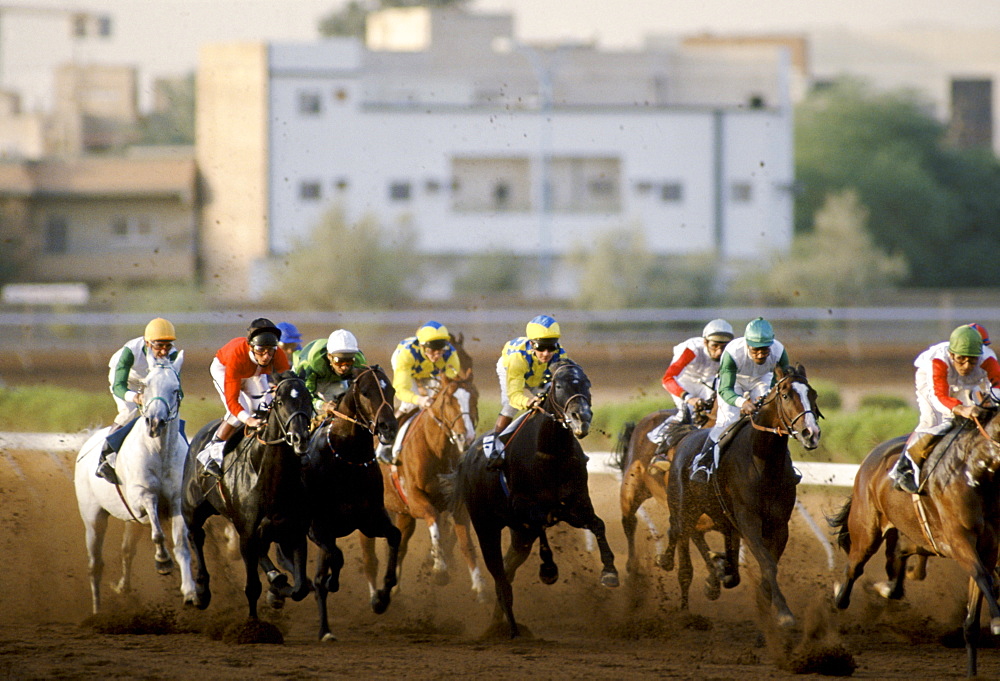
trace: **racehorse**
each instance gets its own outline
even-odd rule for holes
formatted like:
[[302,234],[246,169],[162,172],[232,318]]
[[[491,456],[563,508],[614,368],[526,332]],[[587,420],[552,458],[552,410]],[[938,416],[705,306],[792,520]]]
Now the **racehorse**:
[[[527,558],[536,539],[540,540],[540,580],[549,585],[557,580],[558,572],[545,536],[545,529],[562,520],[574,527],[590,530],[596,537],[603,565],[601,583],[606,586],[618,586],[618,574],[614,564],[614,557],[606,538],[604,522],[595,514],[588,490],[587,459],[577,439],[587,435],[592,417],[590,382],[582,368],[573,361],[563,360],[550,365],[551,381],[543,393],[540,406],[529,411],[511,425],[512,434],[506,438],[506,453],[502,472],[487,470],[480,437],[463,458],[455,475],[451,501],[454,513],[464,503],[476,532],[485,563],[494,580],[497,602],[494,619],[498,624],[505,616],[511,638],[520,635],[512,610],[513,596],[511,584],[517,569]],[[511,541],[506,556],[501,553],[501,531],[509,527]]]
[[[658,427],[669,417],[676,413],[675,409],[657,410],[646,415],[637,423],[627,423],[619,435],[612,464],[622,472],[622,483],[620,491],[620,506],[622,514],[622,523],[628,546],[628,557],[625,570],[630,574],[636,574],[639,566],[635,548],[636,515],[644,502],[652,497],[667,507],[667,475],[651,467],[650,463],[658,447],[648,437],[649,433]],[[667,443],[666,459],[671,462],[679,440],[696,429],[714,424],[714,415],[710,412],[698,412],[693,423],[679,425],[675,435],[671,436],[672,443]],[[693,540],[708,565],[712,559],[710,550],[703,537],[704,531],[711,529],[711,522],[706,517],[700,527],[701,533],[693,535]],[[710,569],[705,590],[712,601],[719,597],[719,583],[714,571]],[[673,568],[671,557],[664,553],[656,559],[659,566],[669,570]]]
[[725,555],[715,562],[724,588],[733,588],[740,583],[738,559],[741,539],[745,542],[759,565],[761,576],[758,592],[758,606],[763,614],[772,605],[777,612],[777,624],[785,627],[793,625],[795,620],[777,583],[777,567],[788,540],[788,521],[794,508],[798,478],[793,469],[788,449],[788,437],[793,435],[807,450],[816,449],[820,436],[815,390],[807,382],[804,367],[798,365],[785,371],[779,366],[774,369],[774,384],[759,402],[757,414],[739,420],[728,437],[721,438],[724,448],[718,466],[707,483],[690,480],[692,460],[701,450],[709,431],[703,430],[687,436],[678,446],[669,472],[668,491],[670,522],[668,555],[678,549],[678,577],[682,594],[682,608],[686,607],[692,571],[688,541],[695,536],[702,514],[708,515],[725,539]]
[[[956,560],[969,576],[967,608],[963,629],[967,654],[967,675],[976,675],[980,616],[984,597],[990,612],[990,624],[993,634],[1000,634],[1000,607],[995,596],[997,584],[993,574],[997,562],[1000,539],[1000,425],[994,404],[993,417],[985,427],[964,422],[958,433],[941,454],[939,446],[924,464],[925,494],[918,496],[895,490],[888,475],[902,451],[906,438],[900,437],[879,444],[866,456],[857,473],[851,497],[830,521],[831,526],[838,528],[838,543],[848,554],[844,583],[835,585],[835,604],[840,610],[848,607],[853,586],[862,573],[864,566],[881,545],[884,538],[904,548],[887,549],[887,573],[894,556],[917,552],[921,554],[950,557]],[[889,579],[900,578],[898,565],[895,572]]]
[[[440,476],[453,473],[463,452],[475,438],[475,425],[478,420],[478,391],[472,382],[471,371],[463,371],[463,377],[457,380],[443,379],[430,407],[419,411],[411,420],[404,434],[400,449],[400,468],[380,464],[384,482],[386,508],[395,514],[395,522],[402,534],[398,560],[397,581],[400,575],[409,540],[413,533],[418,519],[426,520],[431,540],[432,571],[436,584],[447,584],[449,580],[442,526],[448,505]],[[464,515],[460,514],[458,519],[452,518],[459,549],[467,564],[474,592],[478,599],[484,592],[485,584],[476,560],[475,550]],[[374,554],[374,540],[362,537],[362,546],[371,584],[377,564]]]
[[376,614],[384,613],[390,604],[390,593],[396,582],[396,565],[400,542],[400,532],[390,519],[384,505],[383,481],[375,459],[374,435],[383,443],[391,443],[396,436],[398,425],[393,409],[394,389],[379,365],[354,368],[351,385],[331,412],[333,417],[316,429],[310,440],[303,475],[310,519],[309,537],[319,549],[315,577],[316,597],[320,621],[319,638],[323,641],[336,641],[330,631],[327,610],[327,593],[339,591],[339,578],[345,557],[335,541],[359,529],[367,537],[385,537],[390,549],[382,589],[376,589],[371,579],[371,607]]
[[84,444],[76,461],[74,479],[77,501],[85,527],[93,613],[100,609],[100,585],[103,569],[102,549],[109,515],[127,522],[122,547],[122,576],[115,589],[121,593],[130,589],[131,565],[136,551],[135,534],[127,528],[130,521],[151,525],[155,554],[156,570],[166,576],[172,571],[172,561],[166,549],[161,517],[170,517],[175,560],[181,571],[181,590],[185,604],[195,604],[196,597],[187,532],[181,513],[182,482],[186,445],[179,433],[180,379],[173,363],[165,359],[154,361],[144,381],[142,412],[143,423],[136,423],[121,445],[115,466],[120,485],[110,483],[95,474],[98,458],[110,428],[99,429]]
[[221,421],[216,420],[203,427],[191,442],[184,472],[184,497],[183,510],[197,559],[196,579],[199,609],[207,608],[211,600],[210,577],[204,555],[205,520],[219,513],[232,523],[240,537],[240,551],[246,571],[245,593],[251,619],[257,619],[257,602],[262,590],[257,566],[269,564],[267,553],[272,543],[277,543],[285,555],[292,558],[294,586],[290,595],[298,602],[312,590],[306,572],[308,516],[300,457],[305,454],[309,438],[312,402],[304,381],[291,371],[272,376],[271,398],[257,413],[265,421],[259,428],[237,431],[226,444],[223,475],[217,480],[197,472],[196,455],[212,437]]

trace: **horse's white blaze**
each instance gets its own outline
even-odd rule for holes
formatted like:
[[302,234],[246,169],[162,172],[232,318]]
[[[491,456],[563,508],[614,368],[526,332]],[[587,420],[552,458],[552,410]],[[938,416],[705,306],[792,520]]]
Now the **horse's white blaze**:
[[292,388],[290,392],[290,396],[293,398],[297,398],[299,394],[299,392],[297,388]]
[[[802,425],[793,424],[793,428],[801,433],[808,428],[812,436],[801,442],[803,445],[812,448],[818,445],[821,431],[815,415],[812,411],[808,411],[800,420]],[[792,386],[799,395],[803,406],[808,409],[811,405],[808,395],[808,389],[806,385],[799,383],[793,383]]]

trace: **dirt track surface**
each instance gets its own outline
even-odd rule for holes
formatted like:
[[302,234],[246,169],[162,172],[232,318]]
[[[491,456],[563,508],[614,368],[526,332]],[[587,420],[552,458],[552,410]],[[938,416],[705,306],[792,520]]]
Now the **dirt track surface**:
[[[67,678],[224,679],[400,677],[418,679],[460,678],[619,679],[625,678],[756,679],[820,678],[792,673],[808,661],[832,652],[850,655],[857,664],[855,679],[936,679],[964,677],[964,650],[944,647],[937,639],[958,622],[966,583],[950,561],[932,560],[928,581],[912,584],[907,600],[889,607],[864,585],[883,576],[880,559],[874,560],[847,613],[834,614],[828,598],[842,562],[830,573],[822,547],[798,515],[793,517],[788,550],[780,563],[779,580],[799,623],[787,636],[768,632],[761,642],[754,604],[755,567],[743,570],[743,584],[711,603],[700,593],[705,568],[696,561],[691,613],[679,613],[676,577],[643,560],[643,578],[626,579],[618,590],[599,587],[599,557],[587,551],[582,532],[559,528],[551,534],[561,577],[553,587],[539,582],[537,553],[520,569],[515,582],[515,614],[531,635],[515,641],[488,635],[492,605],[473,601],[466,571],[452,560],[452,584],[436,587],[428,582],[426,526],[419,524],[398,592],[385,615],[371,614],[354,538],[342,542],[347,554],[341,593],[330,595],[331,623],[338,642],[323,645],[316,640],[316,614],[312,596],[277,613],[262,605],[263,616],[284,631],[285,645],[240,645],[209,637],[228,625],[238,627],[245,615],[242,565],[220,548],[210,554],[215,599],[207,611],[182,610],[177,576],[159,577],[152,567],[152,545],[144,531],[134,569],[134,594],[123,598],[109,588],[120,576],[119,551],[122,523],[112,519],[105,547],[104,605],[112,620],[151,606],[176,612],[178,625],[189,632],[162,635],[102,634],[86,623],[90,608],[85,547],[71,479],[74,454],[0,451],[0,553],[5,559],[4,587],[0,591],[0,679]],[[599,514],[605,519],[619,569],[624,571],[625,547],[617,505],[618,483],[610,476],[592,476],[591,490]],[[843,500],[843,493],[811,489],[800,494],[819,522]],[[1000,649],[980,650],[980,677],[1000,678]],[[660,528],[666,530],[666,514],[650,500],[647,507]],[[650,557],[655,547],[640,525],[640,549]]]

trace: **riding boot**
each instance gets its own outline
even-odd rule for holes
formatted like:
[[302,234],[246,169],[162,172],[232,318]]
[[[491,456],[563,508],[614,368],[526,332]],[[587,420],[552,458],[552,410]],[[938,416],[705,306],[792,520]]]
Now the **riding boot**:
[[667,445],[671,438],[666,438],[659,442],[653,456],[650,461],[649,467],[650,473],[666,474],[669,470],[671,462],[668,456],[669,447]]
[[224,420],[218,428],[213,438],[197,456],[198,461],[202,464],[204,473],[208,476],[221,479],[223,472],[223,465],[224,449],[227,439],[237,430],[235,426]]
[[484,456],[488,459],[486,469],[492,471],[501,470],[505,459],[505,451],[503,441],[499,439],[499,435],[509,426],[513,419],[502,414],[498,416],[493,432],[484,436],[482,443]]
[[706,437],[704,445],[701,451],[692,463],[692,471],[690,475],[690,480],[697,482],[707,483],[708,482],[718,463],[719,451],[718,444],[713,441],[710,437]]
[[118,485],[120,482],[112,464],[108,457],[114,453],[113,447],[105,441],[99,455],[99,462],[95,474],[99,477],[112,484]]

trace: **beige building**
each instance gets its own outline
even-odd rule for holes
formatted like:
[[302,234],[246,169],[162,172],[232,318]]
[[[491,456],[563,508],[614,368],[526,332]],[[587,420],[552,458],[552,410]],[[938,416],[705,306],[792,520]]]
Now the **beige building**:
[[190,281],[196,276],[198,212],[196,166],[189,150],[183,158],[161,157],[80,158],[43,161],[0,162],[0,226],[5,248],[23,263],[20,281],[79,281],[89,283],[157,281]]

